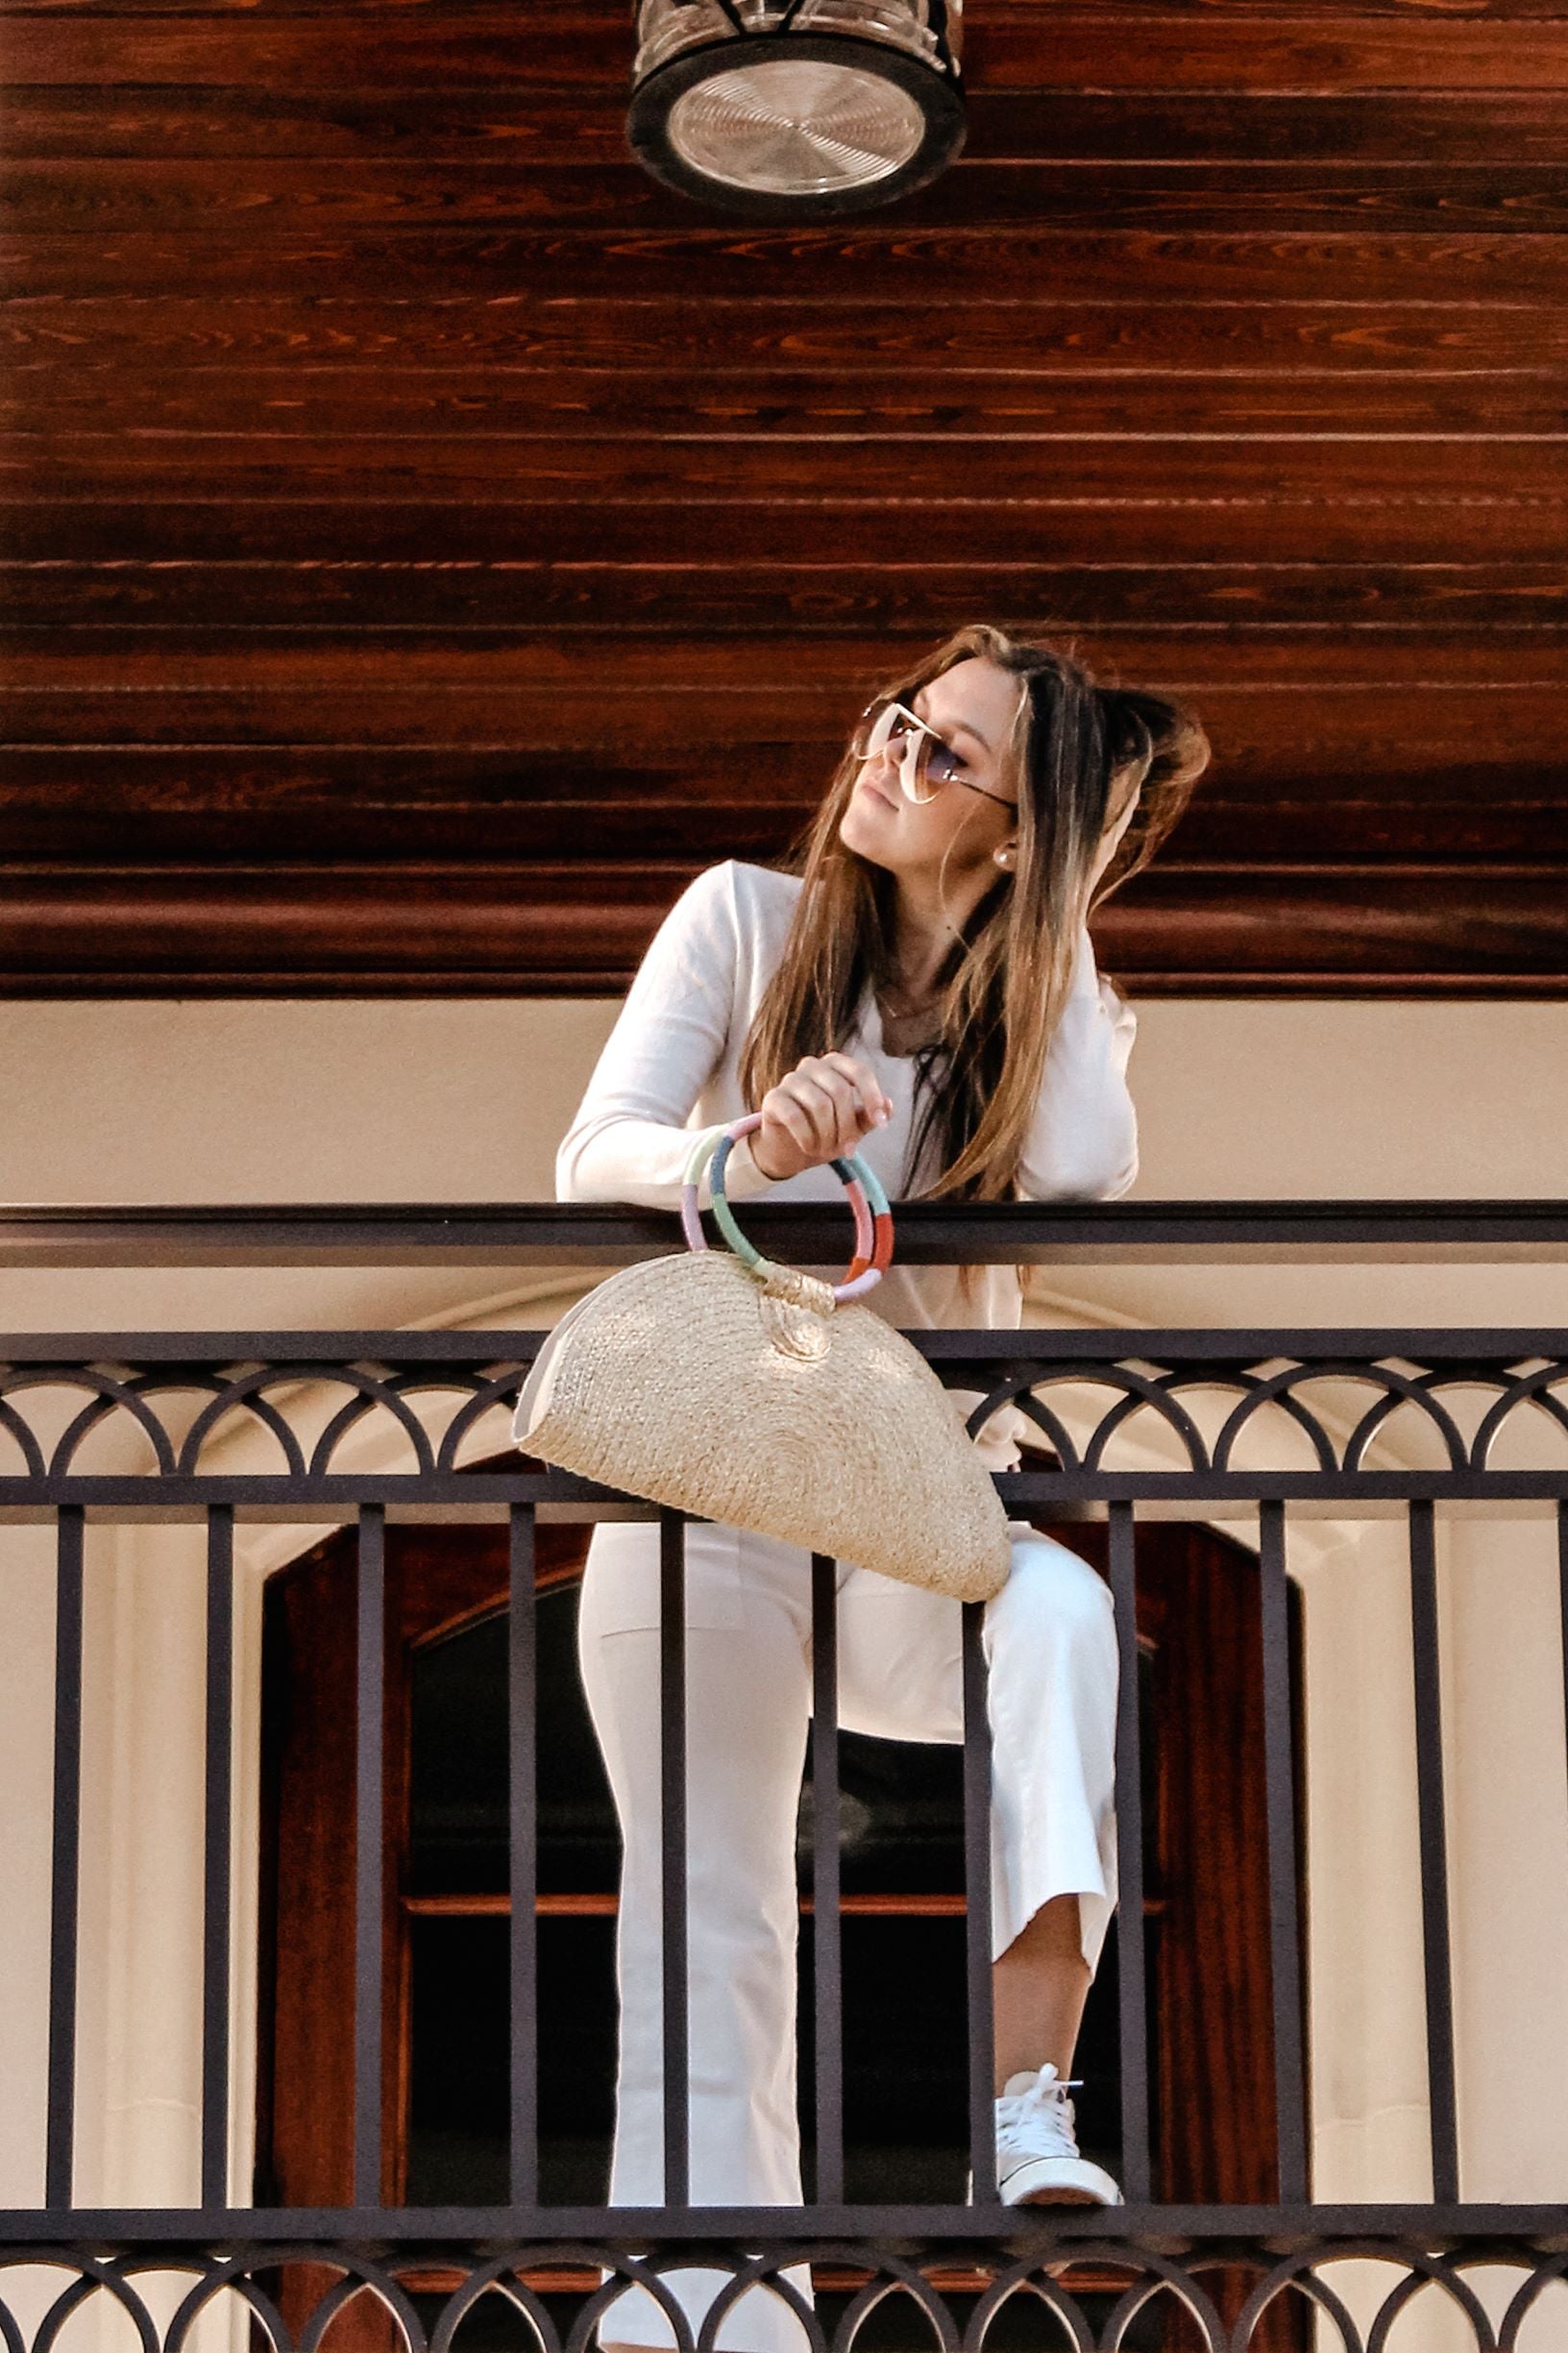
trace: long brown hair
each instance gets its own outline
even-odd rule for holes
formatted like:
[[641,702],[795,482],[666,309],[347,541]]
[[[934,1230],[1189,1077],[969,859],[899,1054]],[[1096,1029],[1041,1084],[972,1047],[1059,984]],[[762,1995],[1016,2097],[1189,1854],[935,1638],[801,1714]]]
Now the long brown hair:
[[[902,702],[961,660],[979,655],[1024,681],[1005,764],[1018,794],[1017,861],[989,886],[939,968],[940,1036],[916,1057],[919,1112],[899,1189],[900,1197],[995,1200],[1013,1195],[1048,1051],[1068,990],[1079,931],[1089,911],[1147,862],[1176,821],[1211,754],[1207,736],[1191,714],[1160,695],[1098,684],[1077,657],[1054,646],[1020,643],[993,626],[964,627],[882,691]],[[781,865],[804,878],[781,959],[764,993],[743,1046],[739,1078],[752,1108],[804,1058],[841,1048],[853,1033],[866,990],[897,982],[893,954],[895,878],[839,843],[839,826],[862,765],[849,748],[815,818]],[[1089,879],[1115,794],[1129,780],[1141,780],[1140,801],[1112,864],[1090,898]],[[934,1138],[937,1167],[917,1195],[908,1191]]]

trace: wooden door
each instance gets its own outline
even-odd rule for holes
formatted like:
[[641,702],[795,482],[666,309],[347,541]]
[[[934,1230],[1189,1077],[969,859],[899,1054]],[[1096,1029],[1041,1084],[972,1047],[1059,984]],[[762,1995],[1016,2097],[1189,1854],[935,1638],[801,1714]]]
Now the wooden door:
[[[504,2202],[505,1870],[504,1620],[507,1576],[504,1528],[398,1526],[388,1529],[382,2195],[395,2205]],[[1257,1556],[1202,1527],[1151,1523],[1139,1533],[1139,1626],[1146,1784],[1146,1898],[1156,2194],[1176,2201],[1266,2202],[1276,2183]],[[265,1610],[262,1988],[257,2202],[311,2206],[347,2202],[352,2177],[354,1535],[339,1532],[271,1580]],[[934,2033],[921,2004],[962,2005],[962,1862],[958,1752],[845,1736],[842,1760],[849,1835],[844,1857],[846,2158],[850,2194],[891,2200],[963,2197],[963,2032]],[[596,2202],[603,2194],[613,2099],[616,1826],[576,1674],[574,1616],[586,1528],[539,1529],[541,2111],[543,2193],[551,2202]],[[1115,2171],[1119,2155],[1115,1922],[1078,2049],[1080,2143]],[[333,2343],[371,2353],[388,2338],[362,2298],[334,2325]],[[1050,1530],[1105,1572],[1106,1529],[1083,1522]],[[1306,2342],[1294,2314],[1276,2314],[1257,2343],[1278,2353]],[[299,2267],[280,2290],[295,2318],[326,2285]],[[1234,2275],[1216,2284],[1228,2307],[1245,2291]]]

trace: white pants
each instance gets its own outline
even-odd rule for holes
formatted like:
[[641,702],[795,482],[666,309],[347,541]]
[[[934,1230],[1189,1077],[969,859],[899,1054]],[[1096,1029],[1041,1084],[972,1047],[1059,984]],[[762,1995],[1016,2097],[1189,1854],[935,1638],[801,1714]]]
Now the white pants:
[[[811,1706],[811,1562],[804,1550],[718,1524],[688,1524],[686,1576],[691,2198],[698,2206],[800,2203],[795,2019],[798,1907],[795,1831]],[[1021,1522],[1011,1522],[1012,1574],[983,1620],[992,1744],[992,1954],[1000,1954],[1048,1899],[1078,1894],[1084,1959],[1096,1968],[1115,1896],[1114,1746],[1118,1659],[1110,1589],[1081,1557]],[[659,1530],[654,1522],[603,1522],[591,1538],[580,1605],[579,1645],[584,1686],[620,1818],[625,1849],[618,1932],[620,2052],[610,2204],[650,2206],[662,2201],[661,1895],[659,1700]],[[837,1564],[840,1722],[848,1730],[889,1738],[953,1743],[963,1739],[960,1605],[921,1589],[843,1562]],[[720,2353],[785,2353],[805,2343],[798,2320],[767,2290],[752,2290],[731,2309],[718,2334]],[[601,2342],[671,2347],[674,2333],[648,2292],[633,2288],[600,2320]],[[666,2275],[696,2331],[726,2274],[692,2268]],[[786,2275],[809,2297],[805,2270]]]

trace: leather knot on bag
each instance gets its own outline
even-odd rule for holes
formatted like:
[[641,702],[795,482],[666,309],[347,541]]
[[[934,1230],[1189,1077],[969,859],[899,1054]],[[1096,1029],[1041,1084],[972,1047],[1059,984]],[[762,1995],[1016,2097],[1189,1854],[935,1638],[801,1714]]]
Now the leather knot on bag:
[[[733,1142],[761,1123],[755,1114],[698,1137],[686,1167],[680,1213],[690,1249],[621,1269],[577,1302],[548,1335],[519,1398],[511,1431],[515,1443],[545,1461],[647,1500],[780,1539],[965,1601],[990,1600],[1007,1580],[1012,1554],[1005,1511],[958,1406],[920,1353],[885,1319],[859,1303],[892,1260],[893,1217],[879,1179],[859,1155],[833,1160],[856,1216],[856,1255],[838,1286],[764,1259],[738,1229],[723,1190],[723,1168]],[[709,1250],[698,1208],[698,1186],[708,1161],[714,1215],[734,1255]]]

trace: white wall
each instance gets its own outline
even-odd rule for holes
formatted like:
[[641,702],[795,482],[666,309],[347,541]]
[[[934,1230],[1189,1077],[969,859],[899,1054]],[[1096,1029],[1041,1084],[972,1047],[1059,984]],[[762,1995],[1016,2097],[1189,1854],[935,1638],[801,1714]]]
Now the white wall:
[[[7,1118],[0,1132],[0,1197],[12,1201],[504,1199],[547,1195],[551,1155],[615,1012],[615,1000],[8,1001],[0,1040]],[[1501,1194],[1550,1197],[1562,1190],[1559,1139],[1568,1123],[1568,1005],[1557,1003],[1141,999],[1133,1074],[1143,1124],[1142,1192],[1150,1197]]]

